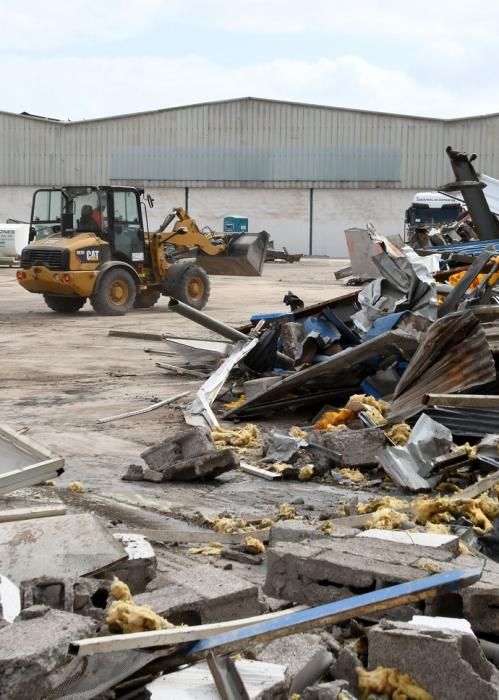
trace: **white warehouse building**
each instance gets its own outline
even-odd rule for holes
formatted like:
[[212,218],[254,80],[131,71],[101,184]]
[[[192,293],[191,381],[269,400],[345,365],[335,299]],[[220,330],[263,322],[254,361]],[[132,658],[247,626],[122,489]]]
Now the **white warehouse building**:
[[453,178],[445,150],[447,146],[479,154],[478,170],[499,177],[499,114],[448,120],[415,117],[253,98],[238,99],[74,122],[0,112],[0,221],[29,219],[32,193],[36,188],[49,186],[122,184],[143,187],[156,201],[149,215],[150,228],[156,227],[174,206],[184,206],[200,225],[222,230],[223,218],[232,214],[249,218],[249,231],[268,230],[277,247],[286,246],[290,252],[338,257],[347,256],[344,229],[372,223],[382,233],[391,235],[403,232],[404,213],[416,192],[437,188]]

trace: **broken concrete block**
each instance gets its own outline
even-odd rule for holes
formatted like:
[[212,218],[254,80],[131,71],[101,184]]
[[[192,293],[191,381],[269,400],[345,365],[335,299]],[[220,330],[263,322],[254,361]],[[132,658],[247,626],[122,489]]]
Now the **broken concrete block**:
[[[320,679],[332,663],[334,657],[328,650],[321,636],[317,634],[295,634],[271,641],[268,645],[260,645],[251,651],[252,658],[269,663],[277,663],[284,664],[286,668],[285,672],[286,682],[290,694],[295,693],[300,693],[304,688]],[[313,667],[313,676],[310,680],[310,671]]]
[[426,576],[428,571],[418,566],[422,560],[433,562],[435,567],[452,562],[454,554],[445,550],[398,543],[389,543],[376,539],[344,538],[330,537],[306,543],[281,543],[267,549],[267,570],[264,592],[269,595],[298,603],[315,605],[352,596],[352,589],[358,593]]
[[331,432],[323,431],[318,430],[314,431],[313,440],[316,443],[342,454],[342,466],[349,467],[365,467],[378,464],[377,455],[381,450],[386,442],[386,438],[382,430],[353,430],[345,427],[345,429]]
[[104,575],[106,579],[111,580],[116,577],[126,583],[133,594],[144,592],[148,583],[156,576],[156,568],[157,564],[155,552],[153,548],[146,538],[142,535],[134,533],[113,533],[114,538],[122,544],[128,556],[128,560],[120,563],[108,568]]
[[301,542],[309,540],[320,540],[330,537],[351,537],[357,534],[358,530],[352,528],[342,527],[333,527],[331,534],[326,534],[320,530],[320,526],[311,524],[301,520],[289,520],[285,521],[278,521],[272,527],[270,533],[270,545],[273,546],[279,543],[288,542]]
[[149,584],[147,592],[135,596],[135,603],[149,605],[154,611],[168,619],[175,624],[205,624],[253,616],[261,613],[258,597],[258,587],[227,571],[222,572],[209,565],[180,563],[176,565],[175,558],[169,558],[164,565],[160,560],[158,567],[160,572],[157,578]]
[[338,680],[326,683],[320,683],[307,688],[300,694],[300,700],[337,700],[341,692],[348,690],[348,683],[343,680]]
[[59,578],[77,577],[99,572],[128,557],[120,544],[96,517],[89,513],[75,515],[66,515],[2,523],[0,546],[0,571],[18,585],[23,581],[43,576]]
[[149,468],[143,470],[143,478],[152,481],[188,481],[200,479],[211,479],[226,471],[236,468],[239,464],[239,459],[233,451],[227,448],[218,450],[208,431],[199,427],[190,427],[176,433],[166,440],[144,451],[141,455]]
[[336,679],[346,681],[348,685],[349,690],[356,695],[359,694],[359,689],[358,676],[356,670],[362,664],[355,651],[348,646],[343,646],[332,666],[331,671],[332,674]]
[[440,700],[468,700],[473,697],[482,700],[497,700],[499,693],[499,672],[485,657],[476,638],[467,633],[419,627],[405,623],[383,621],[368,631],[369,649],[369,669],[379,666],[394,667],[401,671],[410,675],[434,697]]
[[91,636],[95,633],[97,625],[94,621],[88,618],[58,610],[47,610],[45,615],[29,619],[29,608],[23,611],[23,618],[2,629],[0,635],[0,697],[12,700],[43,700],[53,689],[52,676],[72,660],[67,655],[68,644],[72,640]]
[[56,609],[91,617],[98,621],[102,620],[104,610],[107,604],[111,586],[110,582],[92,578],[65,579],[49,577],[40,577],[27,581],[23,581],[20,588],[22,609],[27,611],[41,605]]
[[134,464],[130,464],[127,471],[121,478],[126,481],[139,481],[143,480],[143,470],[144,472],[143,466]]
[[454,535],[428,533],[424,532],[404,531],[398,530],[370,529],[358,533],[356,537],[365,538],[372,538],[384,540],[388,542],[398,542],[408,544],[415,544],[427,547],[445,548],[457,555],[459,551],[459,537]]

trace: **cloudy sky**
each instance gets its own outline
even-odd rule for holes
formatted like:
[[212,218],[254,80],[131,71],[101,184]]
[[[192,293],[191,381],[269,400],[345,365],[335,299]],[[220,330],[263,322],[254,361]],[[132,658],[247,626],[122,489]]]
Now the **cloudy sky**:
[[13,112],[21,111],[75,120],[246,96],[251,96],[437,117],[455,117],[499,111],[499,92],[496,79],[499,30],[499,3],[494,0],[420,0],[416,2],[388,0],[146,0],[21,0],[15,2],[0,1],[0,109]]

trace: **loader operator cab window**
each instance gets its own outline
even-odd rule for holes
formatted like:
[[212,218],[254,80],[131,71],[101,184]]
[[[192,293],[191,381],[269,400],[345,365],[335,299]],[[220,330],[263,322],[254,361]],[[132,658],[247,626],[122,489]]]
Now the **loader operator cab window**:
[[107,233],[107,210],[106,193],[103,191],[88,189],[90,190],[75,194],[68,204],[68,206],[73,213],[73,227],[76,232],[92,232],[100,235]]
[[140,205],[136,191],[118,190],[112,191],[114,217],[113,236],[113,242],[114,252],[116,256],[120,256],[128,262],[137,263],[144,262],[144,234],[141,219]]
[[40,240],[54,233],[60,233],[61,227],[62,193],[60,190],[40,190],[35,193],[32,212],[29,241]]

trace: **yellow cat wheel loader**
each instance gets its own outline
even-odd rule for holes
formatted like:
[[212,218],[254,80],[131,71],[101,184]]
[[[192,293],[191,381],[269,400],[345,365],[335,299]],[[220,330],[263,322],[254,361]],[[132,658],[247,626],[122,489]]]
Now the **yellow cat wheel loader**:
[[[157,232],[148,232],[146,203],[152,208],[153,200],[140,189],[129,187],[68,186],[60,188],[40,189],[34,193],[30,223],[29,245],[23,249],[17,279],[26,290],[42,295],[49,308],[57,312],[69,313],[79,311],[88,298],[97,314],[106,315],[123,315],[132,308],[151,308],[162,295],[174,297],[195,308],[202,309],[208,301],[210,289],[208,274],[256,276],[261,274],[269,238],[266,231],[255,234],[227,234],[201,231],[183,208],[177,208],[167,215]],[[172,231],[165,230],[174,221]]]

